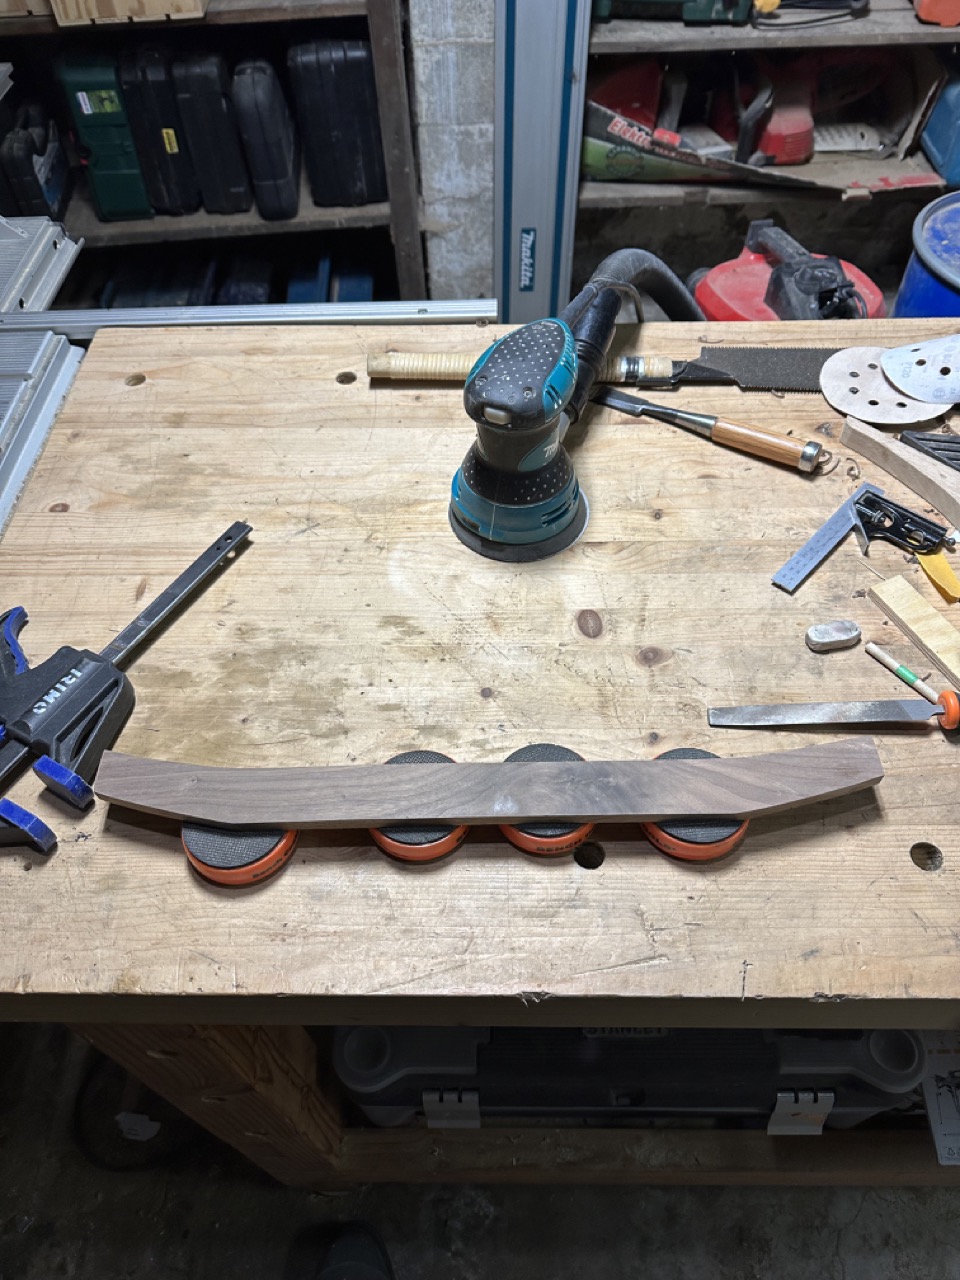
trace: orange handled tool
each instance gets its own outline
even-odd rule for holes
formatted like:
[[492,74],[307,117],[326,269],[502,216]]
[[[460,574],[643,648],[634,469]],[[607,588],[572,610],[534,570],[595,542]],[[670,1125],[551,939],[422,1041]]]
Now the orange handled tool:
[[609,386],[597,386],[591,396],[596,403],[635,417],[648,416],[697,433],[715,442],[762,458],[792,466],[804,473],[812,472],[827,458],[822,445],[814,441],[804,442],[763,429],[730,422],[716,416],[668,406],[657,405]]
[[906,666],[897,662],[895,658],[873,642],[868,642],[865,647],[865,652],[877,660],[895,675],[936,707],[936,714],[942,729],[950,731],[960,727],[960,698],[956,692],[948,689],[938,693]]

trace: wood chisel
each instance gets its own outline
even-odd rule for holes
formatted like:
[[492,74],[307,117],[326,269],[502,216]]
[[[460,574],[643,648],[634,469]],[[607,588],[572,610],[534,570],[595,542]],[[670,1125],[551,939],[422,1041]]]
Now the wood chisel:
[[943,730],[956,729],[960,723],[960,698],[951,691],[945,691],[934,706],[924,699],[894,699],[842,702],[755,705],[708,708],[708,724],[713,727],[769,728],[830,728],[857,725],[867,727],[925,727],[934,716]]
[[[753,348],[752,347],[702,347],[699,359],[677,360],[662,356],[610,356],[601,367],[597,382],[649,387],[670,387],[682,384],[733,384],[745,390],[796,392],[820,392],[820,370],[836,349],[787,347]],[[370,378],[435,381],[466,381],[478,357],[469,354],[454,352],[384,352],[368,354],[367,373]]]
[[727,446],[749,454],[792,466],[804,473],[812,473],[824,458],[823,445],[815,441],[804,442],[763,429],[732,422],[716,416],[673,407],[654,404],[610,386],[596,386],[591,397],[597,403],[633,417],[650,417],[694,432],[718,444]]

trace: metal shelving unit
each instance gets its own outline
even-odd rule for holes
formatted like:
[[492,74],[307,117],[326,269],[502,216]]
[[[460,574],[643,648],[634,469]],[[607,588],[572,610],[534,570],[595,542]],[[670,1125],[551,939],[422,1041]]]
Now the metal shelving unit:
[[[303,189],[298,217],[282,222],[263,221],[255,211],[237,215],[213,215],[203,212],[178,217],[162,216],[135,221],[99,222],[82,188],[72,200],[64,220],[71,235],[84,237],[89,246],[123,245],[359,227],[389,226],[394,248],[400,296],[406,300],[426,297],[426,285],[418,184],[404,56],[399,0],[212,0],[204,18],[177,20],[176,29],[199,29],[218,24],[274,23],[356,16],[366,17],[371,39],[389,202],[351,208],[320,208],[312,204],[307,188]],[[115,31],[117,23],[61,28],[52,16],[0,18],[0,33],[12,36],[76,33],[88,38],[103,26]],[[126,27],[134,36],[164,23],[137,22]]]

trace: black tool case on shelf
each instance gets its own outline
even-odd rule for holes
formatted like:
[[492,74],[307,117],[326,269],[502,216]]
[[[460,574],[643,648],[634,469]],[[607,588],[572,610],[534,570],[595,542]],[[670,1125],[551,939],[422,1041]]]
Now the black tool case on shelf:
[[[20,210],[13,190],[5,173],[0,164],[0,216],[7,217],[20,216]],[[0,100],[0,142],[14,126],[14,113],[8,103]]]
[[59,221],[65,212],[71,189],[69,166],[56,124],[39,102],[27,102],[17,110],[13,126],[0,143],[0,165],[8,182],[20,214],[24,216],[46,216]]
[[263,59],[247,59],[237,64],[233,79],[233,102],[253,185],[254,196],[260,216],[268,220],[290,219],[296,215],[299,205],[299,145],[293,122],[276,73],[270,63]]
[[388,199],[370,43],[362,40],[319,40],[292,46],[288,52],[288,68],[296,105],[308,178],[314,203],[319,206],[356,206]]
[[230,91],[230,81],[224,59],[219,54],[198,54],[175,59],[172,69],[177,104],[190,155],[195,169],[204,208],[210,213],[229,214],[244,212],[252,207],[253,195]]
[[119,61],[119,78],[150,202],[157,213],[176,214],[195,212],[200,206],[200,191],[180,119],[168,53],[159,47],[143,47],[122,52]]

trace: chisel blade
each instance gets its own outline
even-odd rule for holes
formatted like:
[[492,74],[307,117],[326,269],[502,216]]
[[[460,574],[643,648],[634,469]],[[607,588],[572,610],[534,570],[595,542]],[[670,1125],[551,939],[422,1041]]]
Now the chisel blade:
[[887,699],[864,701],[755,705],[708,708],[708,723],[714,727],[771,727],[786,728],[812,726],[827,727],[856,725],[873,726],[922,725],[944,709],[923,699]]

